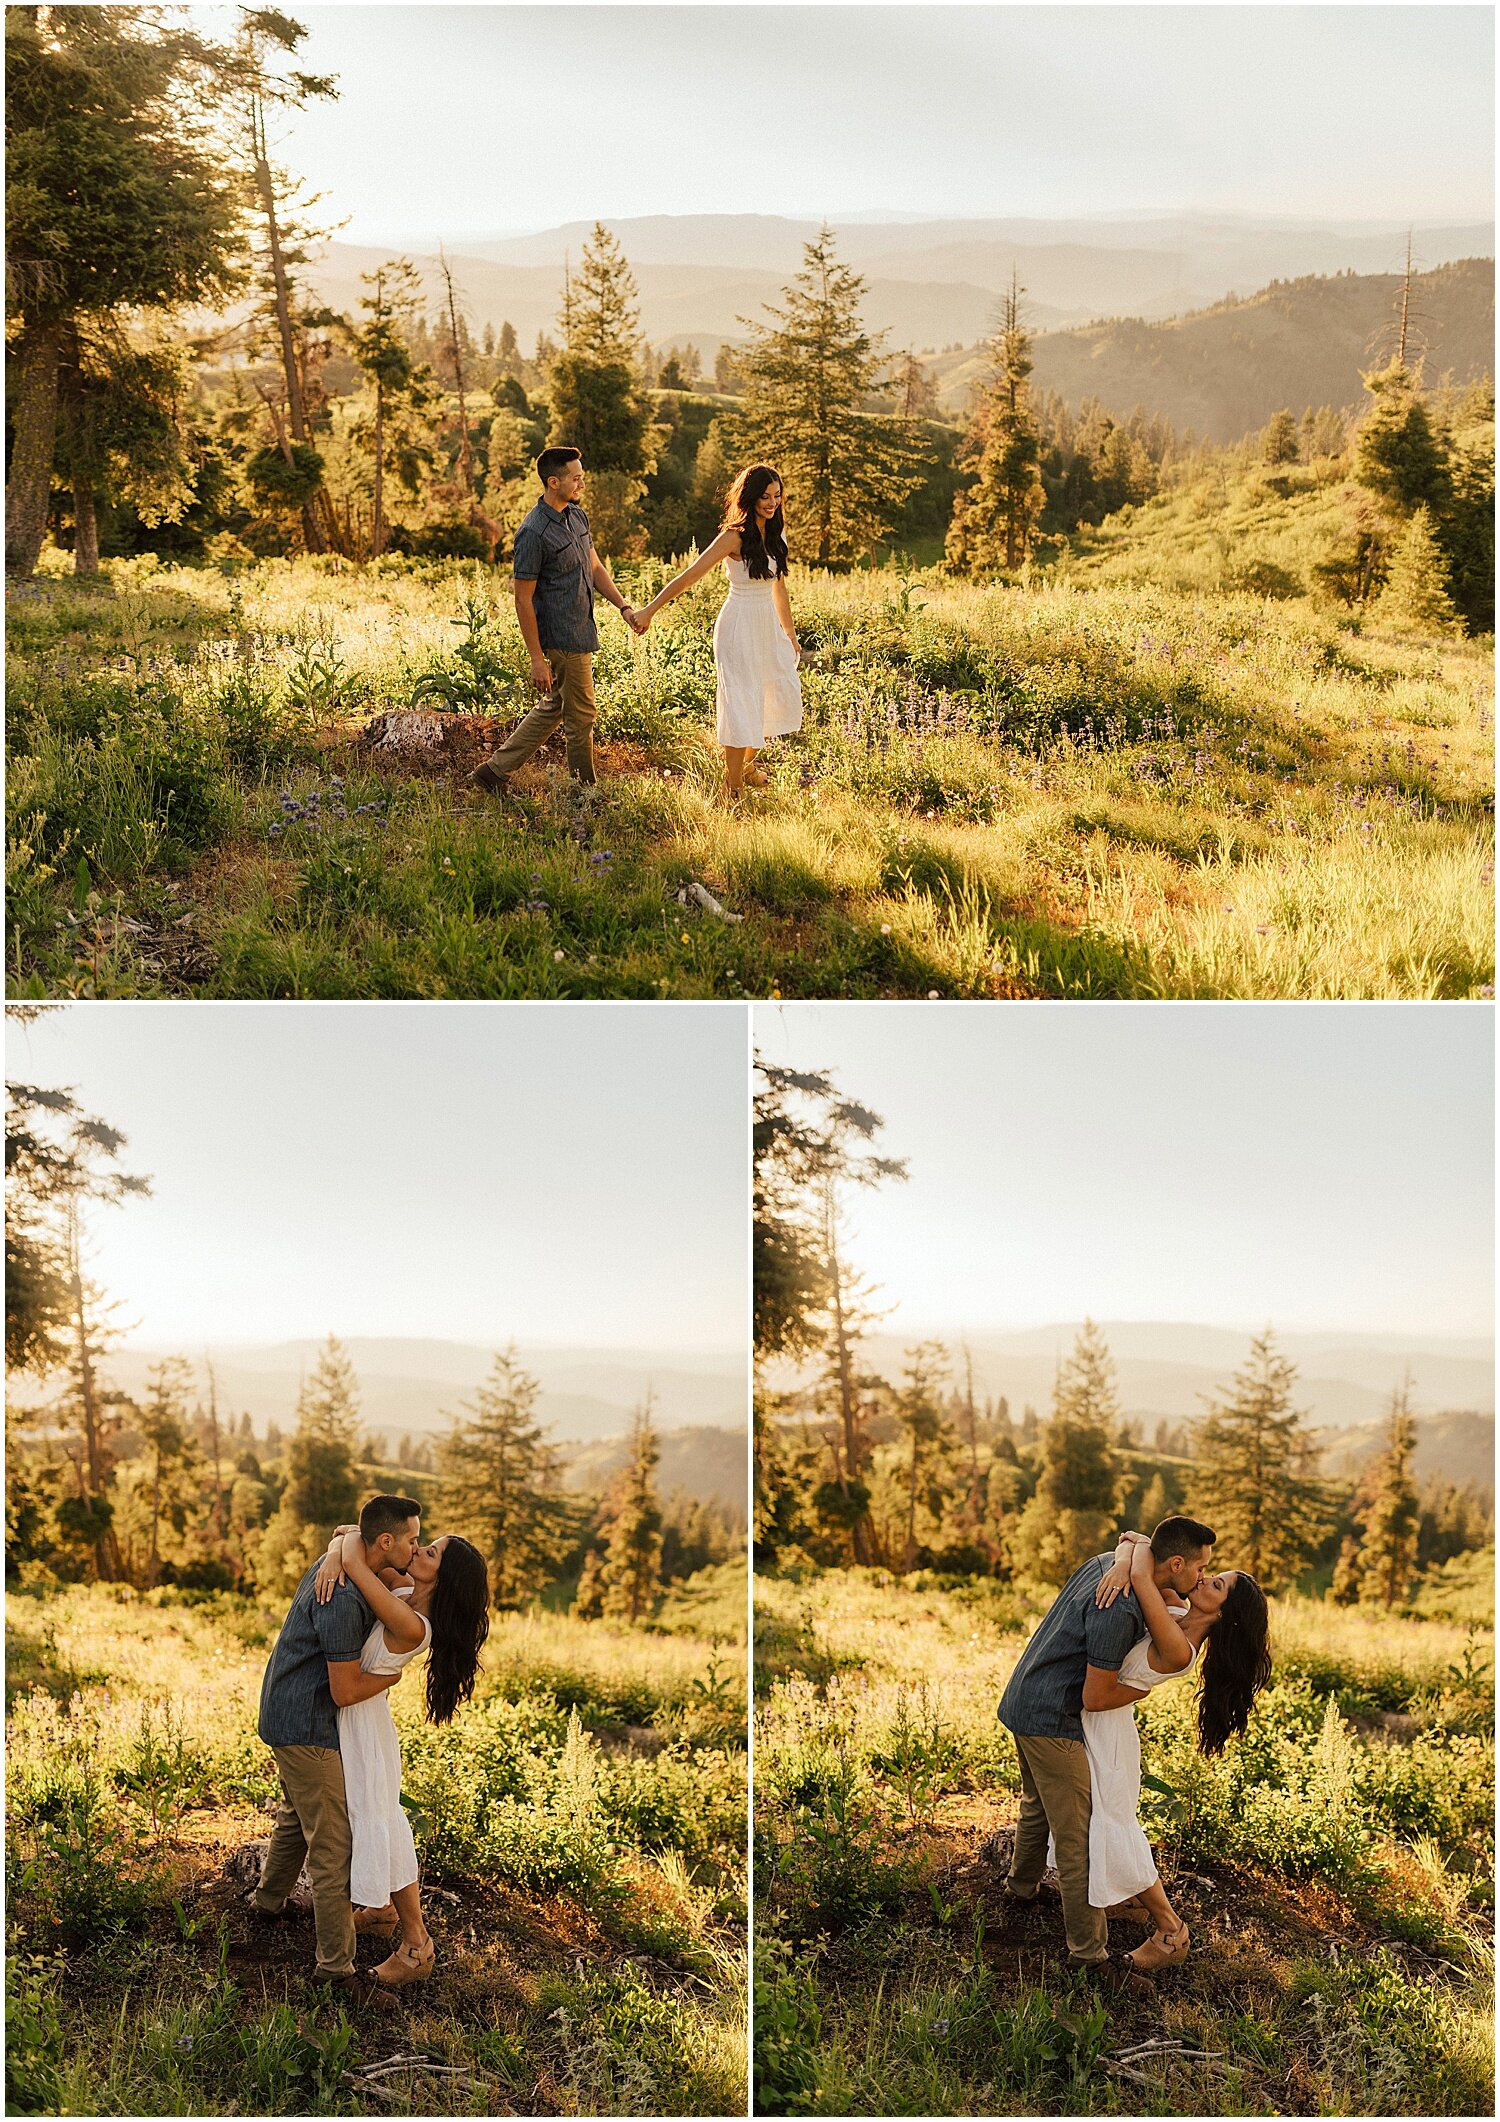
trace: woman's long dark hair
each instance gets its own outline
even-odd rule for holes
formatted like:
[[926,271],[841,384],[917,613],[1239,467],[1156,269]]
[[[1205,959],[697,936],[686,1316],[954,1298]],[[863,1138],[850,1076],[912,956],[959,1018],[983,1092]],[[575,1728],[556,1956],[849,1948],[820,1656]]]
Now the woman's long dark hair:
[[771,485],[783,486],[779,473],[769,466],[757,463],[740,472],[730,487],[726,501],[723,525],[741,530],[741,557],[752,580],[765,580],[771,577],[770,559],[776,562],[776,573],[784,578],[788,564],[788,550],[785,537],[783,508],[779,504],[762,535],[755,507]]
[[1255,1696],[1271,1681],[1272,1667],[1268,1637],[1269,1618],[1266,1597],[1254,1578],[1239,1572],[1204,1643],[1203,1682],[1198,1711],[1199,1748],[1206,1756],[1222,1753],[1229,1739],[1244,1732]]
[[489,1584],[484,1556],[468,1541],[456,1535],[448,1537],[440,1562],[429,1612],[431,1643],[426,1672],[426,1711],[429,1721],[439,1725],[449,1721],[458,1707],[472,1695],[482,1646],[489,1631]]

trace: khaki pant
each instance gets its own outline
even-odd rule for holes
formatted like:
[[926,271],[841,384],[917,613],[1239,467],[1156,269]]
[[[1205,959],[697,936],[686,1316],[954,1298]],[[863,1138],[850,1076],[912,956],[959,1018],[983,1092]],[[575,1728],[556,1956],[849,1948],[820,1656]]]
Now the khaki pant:
[[349,1894],[352,1841],[341,1756],[336,1749],[307,1745],[273,1747],[283,1794],[255,1897],[256,1906],[273,1915],[283,1907],[306,1861],[312,1887],[317,1947],[316,1972],[321,1977],[348,1975],[355,1962],[355,1928]]
[[1069,1957],[1079,1963],[1099,1962],[1109,1954],[1107,1912],[1089,1904],[1089,1834],[1092,1800],[1089,1766],[1084,1743],[1066,1738],[1015,1734],[1023,1791],[1008,1884],[1016,1898],[1030,1899],[1039,1887],[1045,1867],[1049,1830],[1055,1846]]
[[552,671],[552,686],[487,762],[493,772],[504,777],[518,767],[562,724],[565,731],[569,771],[582,783],[594,784],[596,777],[591,737],[596,712],[591,652],[543,650]]

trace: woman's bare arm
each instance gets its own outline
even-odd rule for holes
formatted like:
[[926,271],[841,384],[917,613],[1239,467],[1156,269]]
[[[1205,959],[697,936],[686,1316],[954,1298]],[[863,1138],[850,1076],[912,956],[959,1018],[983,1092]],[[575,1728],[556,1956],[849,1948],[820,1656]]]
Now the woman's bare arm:
[[1131,1588],[1130,1563],[1135,1544],[1146,1540],[1148,1536],[1128,1530],[1121,1533],[1114,1554],[1114,1560],[1101,1578],[1096,1594],[1096,1606],[1106,1610],[1124,1592]]
[[709,572],[724,558],[738,557],[740,550],[740,533],[738,527],[732,526],[721,531],[699,558],[665,585],[643,610],[644,615],[653,616],[667,604],[673,601]]
[[345,1536],[342,1553],[343,1566],[349,1579],[384,1626],[393,1648],[408,1649],[419,1647],[425,1639],[426,1631],[421,1617],[413,1613],[409,1602],[396,1596],[365,1561],[362,1542],[357,1530]]
[[790,602],[789,593],[785,578],[778,572],[773,579],[773,599],[782,628],[794,648],[800,653]]
[[1154,1581],[1152,1557],[1149,1542],[1135,1547],[1132,1557],[1132,1587],[1151,1636],[1152,1648],[1147,1657],[1155,1670],[1165,1673],[1182,1672],[1192,1663],[1193,1648],[1166,1604]]

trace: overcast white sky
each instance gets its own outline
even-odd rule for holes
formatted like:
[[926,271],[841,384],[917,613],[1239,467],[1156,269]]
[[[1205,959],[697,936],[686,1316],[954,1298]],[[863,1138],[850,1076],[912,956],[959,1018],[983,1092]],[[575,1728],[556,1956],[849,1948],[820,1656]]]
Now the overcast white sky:
[[[1345,218],[1485,218],[1493,211],[1493,12],[1488,6],[768,5],[746,6],[317,5],[292,11],[310,27],[301,63],[339,78],[340,98],[291,119],[287,157],[349,221],[348,241],[398,243],[426,231],[504,232],[653,213],[743,212],[836,217],[862,211],[982,217],[1211,211]],[[225,31],[230,9],[190,10]]]
[[1486,1337],[1493,1319],[1494,1012],[1478,1005],[1175,1005],[758,1005],[756,1046],[769,1061],[833,1070],[841,1090],[883,1115],[882,1149],[910,1160],[910,1182],[850,1193],[853,1255],[898,1306],[889,1332],[1021,1327],[1082,1318]]
[[75,1087],[82,1105],[128,1135],[123,1167],[152,1176],[152,1196],[93,1214],[95,1272],[148,1346],[323,1336],[414,1336],[553,1347],[741,1350],[747,1314],[747,1043],[742,1011],[709,1005],[213,1004],[70,1005],[8,1032],[8,1076]]

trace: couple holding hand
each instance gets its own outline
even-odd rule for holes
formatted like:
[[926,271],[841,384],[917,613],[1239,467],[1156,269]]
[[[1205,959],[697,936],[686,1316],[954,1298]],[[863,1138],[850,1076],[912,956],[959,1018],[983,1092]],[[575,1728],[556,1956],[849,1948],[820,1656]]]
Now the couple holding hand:
[[560,726],[565,730],[569,770],[584,785],[596,781],[592,742],[595,707],[591,660],[599,642],[593,614],[595,592],[614,605],[634,632],[643,636],[660,610],[722,562],[730,588],[714,628],[717,736],[724,753],[727,796],[736,801],[745,786],[765,785],[751,763],[769,738],[793,732],[801,725],[800,655],[788,595],[782,481],[772,467],[755,464],[739,474],[728,492],[722,529],[704,553],[641,609],[626,602],[595,550],[580,499],[585,479],[581,453],[571,446],[553,445],[535,460],[544,493],[517,532],[513,564],[515,604],[535,684],[544,697],[472,778],[486,793],[504,794],[509,776]]

